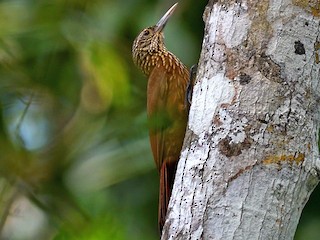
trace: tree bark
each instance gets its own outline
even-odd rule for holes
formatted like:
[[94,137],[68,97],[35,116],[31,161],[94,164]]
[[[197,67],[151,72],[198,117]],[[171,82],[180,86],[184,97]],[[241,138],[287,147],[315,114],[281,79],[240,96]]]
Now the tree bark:
[[225,1],[209,1],[204,14],[205,33],[189,117],[188,129],[179,163],[162,239],[226,239],[293,239],[302,210],[313,190],[319,182],[320,166],[318,141],[320,121],[320,65],[319,61],[320,47],[320,6],[318,1],[277,0]]

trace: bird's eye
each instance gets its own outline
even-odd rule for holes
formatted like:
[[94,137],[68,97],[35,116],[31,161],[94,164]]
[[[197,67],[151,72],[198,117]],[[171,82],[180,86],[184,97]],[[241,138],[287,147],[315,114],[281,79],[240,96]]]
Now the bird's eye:
[[143,35],[146,36],[148,36],[150,34],[150,30],[147,29],[145,30]]

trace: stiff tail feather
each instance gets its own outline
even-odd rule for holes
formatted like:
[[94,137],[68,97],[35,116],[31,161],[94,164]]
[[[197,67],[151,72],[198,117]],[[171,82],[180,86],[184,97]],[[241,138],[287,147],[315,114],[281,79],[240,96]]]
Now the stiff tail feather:
[[177,164],[176,162],[172,163],[173,162],[169,163],[164,162],[160,170],[160,179],[159,200],[158,220],[160,235],[162,231],[166,218],[167,210],[173,186],[176,170]]

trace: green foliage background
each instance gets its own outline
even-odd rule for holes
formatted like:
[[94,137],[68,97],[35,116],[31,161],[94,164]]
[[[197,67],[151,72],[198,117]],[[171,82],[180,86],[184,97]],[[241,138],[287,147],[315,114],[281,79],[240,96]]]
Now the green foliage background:
[[[0,222],[1,238],[16,239],[111,239],[115,240],[130,239],[158,239],[157,224],[158,178],[149,147],[145,108],[146,102],[146,79],[133,64],[131,58],[131,45],[136,35],[145,27],[154,24],[175,1],[123,0],[54,0],[50,1],[36,0],[8,0],[0,2],[0,172]],[[178,9],[168,24],[165,31],[167,47],[189,66],[197,62],[200,54],[203,34],[202,13],[207,2],[186,0],[180,1]],[[314,200],[307,205],[296,239],[318,239],[319,214],[318,213],[319,191],[314,193]]]

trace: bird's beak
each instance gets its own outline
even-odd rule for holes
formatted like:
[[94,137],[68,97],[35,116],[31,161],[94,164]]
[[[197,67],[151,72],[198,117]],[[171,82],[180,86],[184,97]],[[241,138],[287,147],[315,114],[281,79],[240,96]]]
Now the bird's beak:
[[175,10],[178,4],[179,3],[175,3],[162,17],[155,26],[155,32],[161,32],[164,28],[167,22]]

